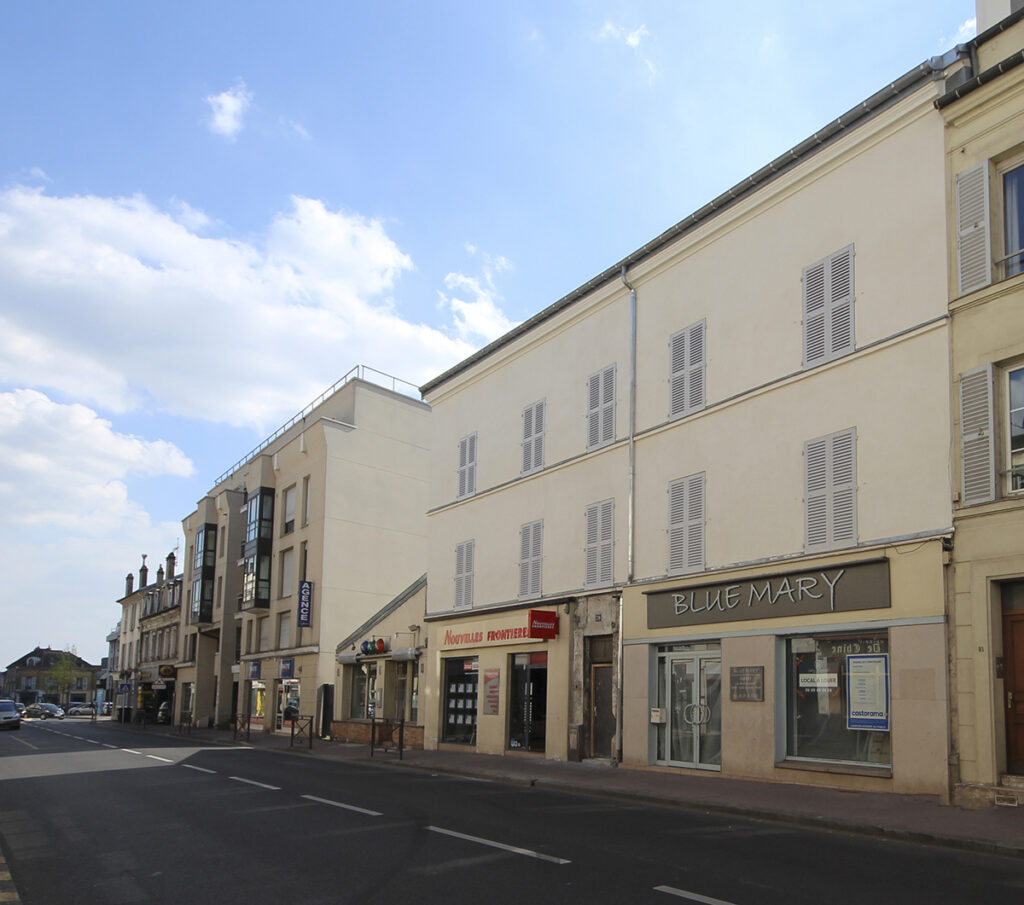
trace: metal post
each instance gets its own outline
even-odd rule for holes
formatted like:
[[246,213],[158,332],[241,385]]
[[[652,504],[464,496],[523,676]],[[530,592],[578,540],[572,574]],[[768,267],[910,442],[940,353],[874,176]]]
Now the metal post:
[[399,724],[399,736],[398,747],[399,759],[403,760],[404,744],[404,717],[401,717]]
[[370,753],[371,759],[374,755],[375,729],[376,726],[375,713],[371,715],[370,749]]

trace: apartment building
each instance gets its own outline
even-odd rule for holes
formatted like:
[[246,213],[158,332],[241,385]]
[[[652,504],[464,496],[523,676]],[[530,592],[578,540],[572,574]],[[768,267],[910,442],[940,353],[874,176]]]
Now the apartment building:
[[[979,36],[968,45],[960,78],[937,102],[945,122],[949,275],[955,439],[954,579],[950,641],[954,696],[952,702],[953,775],[955,799],[964,804],[1024,802],[1024,414],[1024,64],[1024,9],[1010,15],[1008,3],[979,4]],[[986,4],[994,15],[983,19]]]
[[429,407],[409,394],[416,388],[360,365],[224,473],[182,523],[187,545],[180,659],[175,665],[180,692],[175,711],[178,720],[184,713],[201,724],[227,725],[237,713],[263,732],[289,729],[285,709],[316,716],[316,728],[325,730],[342,714],[334,692],[341,670],[334,647],[425,571],[427,446]]
[[611,758],[629,766],[861,789],[948,794],[947,570],[953,531],[949,458],[951,426],[943,117],[934,106],[959,58],[955,52],[914,69],[627,257],[422,388],[432,408],[427,680],[421,708],[426,746],[462,745],[484,753]]

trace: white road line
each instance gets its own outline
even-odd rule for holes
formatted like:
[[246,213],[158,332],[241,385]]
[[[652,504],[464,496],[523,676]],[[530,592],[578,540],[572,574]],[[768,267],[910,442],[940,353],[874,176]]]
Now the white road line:
[[682,898],[705,905],[732,905],[734,904],[719,899],[705,896],[692,892],[682,890],[668,886],[656,886],[654,890]]
[[531,850],[513,846],[482,838],[464,834],[438,827],[427,826],[426,830],[492,847],[533,858],[559,864],[568,864],[572,861],[547,855]]
[[15,738],[15,740],[30,748],[34,750],[39,750],[38,747],[27,741],[21,738]]
[[114,750],[117,750],[117,746],[107,743],[103,743],[103,747]]
[[280,787],[275,786],[240,777],[236,776],[231,776],[230,779],[244,783],[260,787],[269,790],[280,790]]
[[99,745],[100,744],[98,741],[91,739],[86,739],[87,742],[95,745]]
[[146,757],[152,759],[166,763],[173,763],[174,761],[170,759],[155,755],[147,754]]
[[371,810],[311,795],[302,795],[301,797],[308,800],[332,806],[365,814],[371,816],[382,816],[381,812]]
[[141,755],[142,752],[132,749],[123,748],[119,750],[121,750],[127,753],[128,753],[136,755]]
[[197,771],[209,774],[215,774],[217,771],[190,764],[179,764],[181,766]]

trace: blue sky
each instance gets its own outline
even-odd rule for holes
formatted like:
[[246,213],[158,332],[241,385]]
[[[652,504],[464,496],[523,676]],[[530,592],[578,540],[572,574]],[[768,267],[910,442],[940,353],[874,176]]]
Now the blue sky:
[[147,553],[153,570],[179,541],[180,522],[223,470],[357,363],[420,384],[603,270],[919,63],[973,36],[974,3],[962,0],[851,3],[531,2],[513,4],[382,2],[57,3],[7,2],[0,11],[0,448],[4,580],[0,584],[0,668],[37,645],[71,646],[93,663],[106,653],[104,636],[117,622],[124,578]]

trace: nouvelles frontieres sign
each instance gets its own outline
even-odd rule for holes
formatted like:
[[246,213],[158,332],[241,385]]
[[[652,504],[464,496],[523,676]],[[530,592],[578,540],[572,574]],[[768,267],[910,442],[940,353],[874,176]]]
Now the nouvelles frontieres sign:
[[491,645],[513,642],[557,638],[559,622],[558,612],[543,610],[528,610],[526,625],[497,628],[480,628],[474,627],[446,629],[442,638],[442,646],[446,648]]

